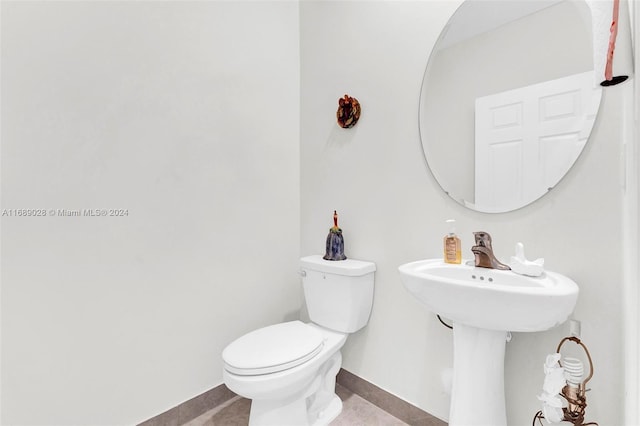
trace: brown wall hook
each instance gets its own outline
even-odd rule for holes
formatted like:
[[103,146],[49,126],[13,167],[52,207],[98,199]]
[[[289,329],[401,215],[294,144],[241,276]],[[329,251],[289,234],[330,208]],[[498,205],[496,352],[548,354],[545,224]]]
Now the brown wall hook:
[[360,104],[358,100],[345,94],[343,98],[340,98],[338,102],[339,106],[336,114],[337,118],[338,125],[343,128],[351,128],[356,124],[360,117],[361,112],[361,108]]

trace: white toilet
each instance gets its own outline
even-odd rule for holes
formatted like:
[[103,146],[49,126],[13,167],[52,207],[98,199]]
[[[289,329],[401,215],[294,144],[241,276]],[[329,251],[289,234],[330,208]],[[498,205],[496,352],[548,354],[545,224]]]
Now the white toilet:
[[252,400],[249,426],[280,426],[327,425],[342,411],[342,402],[335,393],[335,381],[342,362],[340,349],[344,344],[348,334],[357,331],[367,324],[371,311],[373,299],[375,263],[350,259],[342,261],[326,261],[320,254],[301,258],[300,262],[306,303],[311,323],[292,321],[269,326],[248,333],[228,345],[221,354],[224,362],[223,376],[226,386],[237,394]]

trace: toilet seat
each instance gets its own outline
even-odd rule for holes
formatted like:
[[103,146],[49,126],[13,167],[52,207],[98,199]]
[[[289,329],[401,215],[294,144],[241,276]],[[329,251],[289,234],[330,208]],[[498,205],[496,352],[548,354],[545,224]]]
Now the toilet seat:
[[304,363],[317,355],[322,349],[324,342],[323,335],[318,329],[300,321],[292,321],[264,327],[251,332],[239,338],[227,346],[224,350],[222,356],[225,364],[224,368],[229,372],[238,375],[248,376],[268,374],[286,370]]

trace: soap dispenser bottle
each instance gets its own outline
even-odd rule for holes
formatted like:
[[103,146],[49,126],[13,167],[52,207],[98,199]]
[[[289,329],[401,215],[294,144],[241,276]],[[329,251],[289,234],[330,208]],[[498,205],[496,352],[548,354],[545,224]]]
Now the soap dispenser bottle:
[[450,219],[445,222],[449,225],[449,230],[448,234],[444,238],[444,262],[452,264],[461,264],[461,243],[460,239],[456,236],[455,231],[455,219]]

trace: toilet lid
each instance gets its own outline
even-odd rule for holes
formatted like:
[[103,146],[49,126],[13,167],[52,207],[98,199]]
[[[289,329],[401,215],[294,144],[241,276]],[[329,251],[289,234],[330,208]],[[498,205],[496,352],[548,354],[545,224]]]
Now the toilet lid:
[[300,321],[291,321],[262,328],[251,332],[239,338],[227,346],[222,354],[226,370],[234,374],[243,375],[254,375],[267,374],[285,370],[301,364],[317,355],[322,348],[324,339],[322,334],[319,330]]

